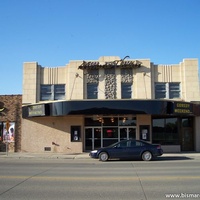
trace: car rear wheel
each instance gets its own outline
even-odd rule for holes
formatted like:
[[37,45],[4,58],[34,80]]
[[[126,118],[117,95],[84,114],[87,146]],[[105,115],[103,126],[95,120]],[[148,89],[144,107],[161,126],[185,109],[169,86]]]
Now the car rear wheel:
[[147,151],[143,152],[142,156],[142,160],[145,161],[150,161],[152,158],[152,154],[150,153],[152,152]]
[[99,160],[104,162],[108,160],[109,157],[107,153],[105,152],[101,152],[99,155]]

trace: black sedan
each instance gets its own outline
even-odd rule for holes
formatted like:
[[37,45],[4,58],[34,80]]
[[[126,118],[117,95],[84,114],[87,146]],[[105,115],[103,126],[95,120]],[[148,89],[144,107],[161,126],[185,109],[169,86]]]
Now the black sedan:
[[107,147],[101,148],[100,149],[91,151],[89,155],[90,155],[91,158],[96,158],[100,160],[101,161],[106,161],[109,159],[141,159],[145,161],[149,161],[153,159],[152,158],[163,155],[163,151],[160,145],[152,144],[148,143],[144,141],[138,140],[122,140],[122,141],[115,143]]

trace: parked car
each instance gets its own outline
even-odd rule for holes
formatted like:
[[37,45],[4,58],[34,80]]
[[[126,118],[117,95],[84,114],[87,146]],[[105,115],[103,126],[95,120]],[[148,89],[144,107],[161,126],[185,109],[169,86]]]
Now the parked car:
[[95,158],[100,160],[101,161],[106,161],[109,159],[141,159],[145,161],[149,161],[158,156],[161,156],[163,153],[163,151],[160,145],[158,144],[151,144],[147,142],[140,140],[122,140],[122,141],[115,143],[107,147],[101,148],[100,149],[91,151],[89,155],[91,158]]

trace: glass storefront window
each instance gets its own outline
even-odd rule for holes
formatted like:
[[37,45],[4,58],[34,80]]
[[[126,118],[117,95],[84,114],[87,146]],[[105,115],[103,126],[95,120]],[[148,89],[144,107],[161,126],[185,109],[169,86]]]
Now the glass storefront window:
[[116,117],[104,117],[103,120],[103,126],[118,126],[118,118]]
[[101,126],[101,121],[97,120],[99,119],[94,119],[91,117],[89,118],[85,118],[85,126]]
[[134,128],[130,128],[128,129],[129,133],[129,139],[136,139],[136,129]]
[[85,137],[88,138],[92,138],[92,129],[86,129],[85,132]]
[[183,118],[182,121],[182,127],[192,127],[193,126],[192,123],[192,119],[190,118]]
[[120,140],[127,139],[127,128],[120,128]]
[[118,128],[110,127],[108,128],[103,128],[103,146],[105,147],[110,145],[116,142],[118,142]]
[[136,126],[136,117],[131,118],[133,117],[119,117],[119,126]]
[[97,116],[93,117],[89,117],[85,118],[85,126],[136,126],[137,122],[136,121],[136,117],[118,117],[120,118],[116,117],[100,117]]
[[118,140],[118,128],[114,128],[110,127],[108,128],[103,128],[103,138],[117,138]]
[[152,132],[152,139],[153,143],[158,143],[164,145],[176,145],[180,144],[179,138],[178,127],[178,118],[163,118],[159,119],[153,119]]
[[85,118],[85,150],[90,150],[97,149],[101,147],[105,147],[110,145],[121,140],[130,139],[135,139],[136,137],[136,117],[134,117],[130,115],[128,115],[124,117],[112,116],[95,115],[90,117],[89,116]]

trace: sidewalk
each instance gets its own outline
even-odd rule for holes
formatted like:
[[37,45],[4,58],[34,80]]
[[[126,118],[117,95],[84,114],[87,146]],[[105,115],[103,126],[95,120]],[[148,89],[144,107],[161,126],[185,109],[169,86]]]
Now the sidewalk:
[[89,155],[89,153],[71,154],[59,153],[45,153],[47,152],[41,153],[32,153],[16,152],[10,152],[8,153],[4,152],[0,152],[0,159],[3,158],[16,158],[14,159],[26,158],[31,159],[35,158],[40,159],[85,159],[90,158]]
[[[90,153],[85,153],[75,154],[57,153],[46,153],[48,152],[40,153],[33,153],[15,152],[10,152],[8,153],[4,152],[0,152],[0,159],[5,158],[22,159],[20,158],[35,159],[90,159],[89,154]],[[167,158],[185,158],[189,158],[193,159],[196,158],[200,159],[200,153],[189,153],[191,152],[185,153],[186,152],[182,153],[182,152],[180,153],[165,153],[160,157]]]

